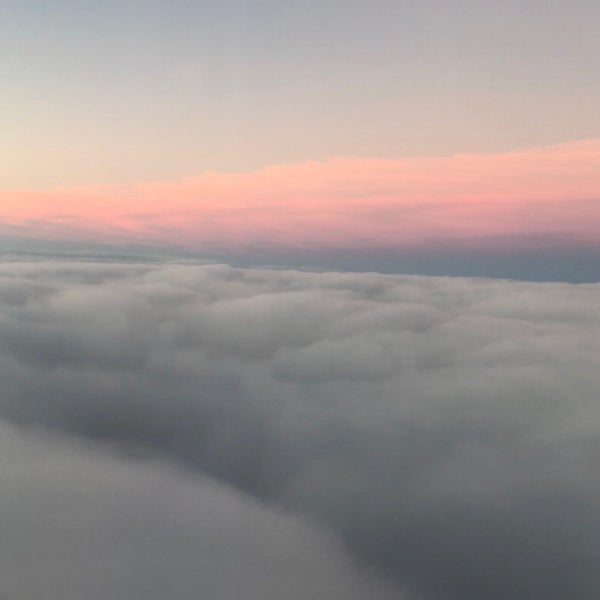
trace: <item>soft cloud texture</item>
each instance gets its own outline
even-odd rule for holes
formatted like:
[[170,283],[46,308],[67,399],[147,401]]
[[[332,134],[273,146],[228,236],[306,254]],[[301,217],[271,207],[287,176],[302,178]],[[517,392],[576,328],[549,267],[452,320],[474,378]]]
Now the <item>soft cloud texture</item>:
[[[5,263],[0,270],[0,378],[3,382],[0,415],[16,424],[35,424],[110,445],[123,456],[166,460],[223,482],[248,495],[289,510],[334,532],[354,559],[426,600],[515,599],[597,599],[600,589],[597,567],[600,556],[599,413],[600,374],[600,285],[537,284],[502,281],[235,269],[216,265],[85,264],[47,261]],[[332,548],[333,574],[346,564]],[[155,487],[135,498],[151,503]]]
[[272,508],[264,507],[212,480],[187,475],[158,462],[137,462],[38,430],[23,431],[0,423],[0,467],[2,475],[2,579],[1,598],[47,598],[103,600],[149,600],[207,598],[218,600],[249,598],[253,600],[278,600],[283,596],[294,599],[365,599],[390,600],[398,595],[352,565],[331,535],[322,534],[296,519]]
[[537,249],[598,248],[600,213],[600,140],[590,140],[496,155],[464,155],[394,159],[366,158],[333,158],[329,160],[271,167],[248,173],[206,173],[174,182],[150,182],[119,186],[84,186],[46,191],[0,190],[2,232],[73,240],[175,244],[191,249],[214,252],[263,248],[297,249],[370,248],[430,249],[443,247],[509,252]]

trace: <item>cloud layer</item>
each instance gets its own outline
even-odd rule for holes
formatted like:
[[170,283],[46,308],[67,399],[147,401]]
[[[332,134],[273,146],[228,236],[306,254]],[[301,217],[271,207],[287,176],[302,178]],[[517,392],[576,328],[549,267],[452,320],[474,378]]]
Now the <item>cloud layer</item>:
[[598,249],[600,214],[600,140],[589,140],[505,154],[394,159],[342,158],[283,166],[273,166],[251,173],[206,173],[176,182],[150,182],[121,186],[88,186],[45,191],[23,190],[0,190],[2,232],[20,235],[34,235],[72,240],[174,244],[201,251],[246,251],[258,248],[302,249],[373,248],[427,249],[452,247],[504,252],[585,247]]
[[[598,477],[600,414],[597,401],[600,390],[599,285],[536,284],[500,281],[233,269],[227,266],[46,263],[7,262],[0,270],[1,417],[16,424],[34,424],[105,444],[119,452],[110,458],[119,474],[133,468],[128,462],[160,459],[227,484],[251,497],[296,513],[307,523],[333,531],[357,565],[353,568],[315,532],[308,543],[333,556],[329,572],[337,582],[345,569],[361,581],[360,565],[373,567],[382,578],[427,600],[597,598],[600,590],[596,567],[600,558],[600,487]],[[206,508],[191,506],[190,521],[211,519],[212,503]],[[131,491],[142,510],[160,486],[152,483],[149,494]],[[237,500],[244,515],[259,511]],[[151,474],[154,462],[134,468]],[[226,494],[220,487],[208,494]]]

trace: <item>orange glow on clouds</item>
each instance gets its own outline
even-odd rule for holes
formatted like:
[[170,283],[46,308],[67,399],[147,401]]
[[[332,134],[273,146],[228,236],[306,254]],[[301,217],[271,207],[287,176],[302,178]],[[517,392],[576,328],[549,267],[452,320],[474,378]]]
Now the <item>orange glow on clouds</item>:
[[492,244],[494,239],[518,239],[521,246],[542,239],[564,239],[571,243],[600,246],[600,140],[590,140],[507,154],[398,159],[336,158],[327,161],[268,167],[255,172],[231,174],[210,172],[178,181],[138,183],[125,186],[85,186],[46,191],[0,190],[0,222],[5,232],[81,241],[167,243],[202,250],[278,246],[305,248],[411,246],[441,243]]

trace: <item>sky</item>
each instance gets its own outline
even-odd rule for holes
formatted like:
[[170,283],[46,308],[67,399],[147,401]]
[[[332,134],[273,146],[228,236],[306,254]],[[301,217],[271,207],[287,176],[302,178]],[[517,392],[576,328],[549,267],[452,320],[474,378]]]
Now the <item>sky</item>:
[[[343,266],[336,256],[363,251],[367,263],[346,261],[346,268],[468,275],[503,274],[534,279],[542,261],[570,264],[554,277],[597,281],[600,274],[588,266],[598,257],[600,165],[600,83],[596,74],[600,53],[600,9],[596,0],[526,0],[505,2],[376,0],[372,2],[152,1],[61,1],[50,4],[28,0],[4,3],[0,9],[2,98],[0,160],[0,236],[76,242],[149,245],[261,264],[288,263],[298,266]],[[507,258],[507,248],[519,251],[519,257]],[[449,254],[458,267],[443,266]]]

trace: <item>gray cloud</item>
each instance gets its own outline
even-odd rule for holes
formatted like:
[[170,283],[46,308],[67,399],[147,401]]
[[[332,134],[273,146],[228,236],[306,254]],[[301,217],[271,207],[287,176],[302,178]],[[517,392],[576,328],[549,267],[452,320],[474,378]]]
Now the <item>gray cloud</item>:
[[596,566],[600,557],[599,479],[600,387],[600,285],[543,284],[502,281],[235,269],[223,266],[48,263],[6,263],[0,270],[1,415],[17,424],[34,423],[112,445],[124,456],[157,456],[222,481],[254,497],[293,511],[334,531],[353,558],[426,599],[475,599],[596,598],[600,592]]
[[356,571],[332,536],[319,532],[286,513],[261,506],[231,489],[204,478],[193,478],[162,463],[133,461],[37,430],[24,431],[0,424],[0,467],[2,475],[2,540],[0,552],[4,598],[77,598],[127,600],[189,599],[203,597],[219,600],[242,598],[279,600],[283,596],[295,599],[313,598],[392,600],[398,596],[367,573]]

